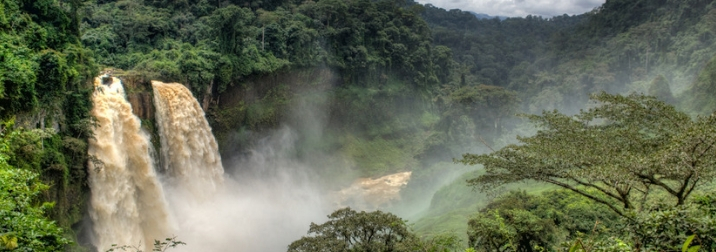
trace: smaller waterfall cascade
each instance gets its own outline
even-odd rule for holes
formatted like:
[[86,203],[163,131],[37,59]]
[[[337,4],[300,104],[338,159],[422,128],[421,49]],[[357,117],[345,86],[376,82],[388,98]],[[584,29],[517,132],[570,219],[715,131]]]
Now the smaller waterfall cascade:
[[176,83],[164,83],[157,81],[152,81],[157,122],[161,141],[161,150],[164,169],[168,174],[170,186],[180,191],[187,197],[196,200],[213,195],[220,189],[223,182],[223,175],[224,171],[216,142],[201,107],[190,91],[183,85]]
[[140,130],[140,121],[132,112],[132,107],[126,100],[124,90],[119,79],[107,76],[95,79],[95,91],[92,96],[94,107],[91,113],[98,120],[94,132],[95,136],[89,140],[89,154],[102,162],[89,162],[89,185],[91,189],[90,209],[89,213],[93,223],[94,238],[93,242],[100,252],[107,250],[112,244],[140,246],[140,248],[151,248],[154,240],[161,240],[172,235],[173,231],[163,190],[155,172],[150,155],[149,136]]

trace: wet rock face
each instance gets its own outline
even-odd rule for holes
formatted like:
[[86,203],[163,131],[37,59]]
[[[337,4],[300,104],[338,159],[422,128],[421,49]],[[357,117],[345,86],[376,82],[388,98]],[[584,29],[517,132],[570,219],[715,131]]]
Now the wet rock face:
[[112,77],[109,75],[105,75],[100,77],[101,79],[101,83],[104,85],[108,85],[112,83]]
[[132,107],[133,113],[141,119],[146,120],[153,120],[155,117],[155,112],[153,103],[152,94],[148,92],[136,92],[138,93],[127,94],[127,99]]
[[154,120],[155,116],[155,108],[154,108],[151,82],[147,77],[139,75],[134,75],[130,73],[121,73],[121,79],[124,86],[128,102],[130,103],[134,114],[142,120]]

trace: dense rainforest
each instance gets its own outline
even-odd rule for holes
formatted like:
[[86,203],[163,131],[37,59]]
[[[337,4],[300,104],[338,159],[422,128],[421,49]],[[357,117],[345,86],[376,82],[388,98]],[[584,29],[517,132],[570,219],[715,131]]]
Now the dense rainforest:
[[[570,16],[480,19],[471,13],[408,1],[334,0],[0,0],[0,212],[0,251],[90,251],[86,220],[88,195],[87,162],[99,162],[86,152],[95,122],[90,115],[93,78],[103,72],[142,83],[152,80],[184,83],[204,107],[226,163],[274,130],[287,126],[299,132],[294,157],[312,164],[326,190],[334,190],[358,177],[375,177],[402,171],[413,171],[411,182],[403,189],[401,203],[380,210],[410,215],[412,227],[391,213],[337,210],[324,225],[310,224],[309,235],[288,246],[289,251],[473,251],[665,251],[698,246],[707,252],[716,249],[714,198],[714,119],[716,83],[716,2],[705,0],[609,0],[591,12]],[[350,227],[379,234],[380,239],[338,238],[332,232]],[[141,88],[128,88],[129,94],[146,92]],[[151,132],[153,121],[141,121]],[[454,160],[479,167],[452,164]]]

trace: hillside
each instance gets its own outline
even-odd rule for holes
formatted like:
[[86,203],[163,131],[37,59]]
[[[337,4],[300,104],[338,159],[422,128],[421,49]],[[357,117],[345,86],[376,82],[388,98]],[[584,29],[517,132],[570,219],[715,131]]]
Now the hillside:
[[637,92],[650,94],[650,84],[661,75],[667,83],[673,95],[678,96],[690,88],[697,75],[714,54],[714,39],[712,35],[714,8],[712,1],[610,1],[591,12],[576,16],[561,16],[545,19],[539,17],[511,18],[501,22],[474,18],[467,12],[449,11],[429,6],[423,14],[433,31],[435,43],[449,46],[457,56],[455,62],[462,62],[466,80],[479,83],[487,83],[504,87],[518,92],[523,100],[522,111],[536,113],[543,109],[564,108],[580,108],[586,100],[587,94],[603,90],[618,93]]
[[[92,57],[92,52],[81,45],[79,28],[81,1],[60,2],[56,1],[4,1],[0,2],[0,120],[2,124],[0,131],[0,172],[2,176],[0,198],[0,237],[7,240],[7,235],[17,235],[16,243],[30,250],[49,251],[61,249],[68,244],[72,233],[81,231],[80,223],[86,212],[86,205],[88,194],[86,164],[92,159],[87,154],[87,139],[92,136],[92,120],[89,114],[91,107],[92,79],[97,73],[97,67]],[[37,243],[33,237],[44,237],[44,243]]]
[[[323,190],[337,190],[359,177],[375,177],[412,170],[413,178],[403,192],[403,201],[391,208],[410,215],[419,232],[427,236],[437,235],[434,230],[450,231],[459,221],[461,235],[468,224],[463,221],[493,200],[463,184],[462,180],[480,173],[445,164],[464,153],[488,153],[515,141],[513,136],[534,134],[533,128],[514,116],[519,113],[535,114],[552,109],[571,115],[591,105],[588,95],[601,92],[650,94],[693,116],[711,114],[716,108],[713,96],[716,91],[716,2],[705,0],[610,0],[592,12],[574,16],[497,18],[481,18],[467,11],[447,10],[410,1],[333,0],[295,1],[284,0],[170,1],[130,0],[0,0],[0,118],[2,122],[2,171],[30,170],[31,174],[19,184],[46,184],[48,188],[29,196],[35,202],[54,202],[54,206],[35,211],[32,218],[56,220],[46,232],[73,240],[88,234],[83,220],[90,191],[87,180],[88,162],[97,162],[86,152],[95,122],[90,116],[93,79],[103,69],[112,69],[127,82],[128,97],[136,111],[152,111],[150,80],[182,83],[188,87],[206,112],[229,173],[255,175],[255,168],[236,165],[278,133],[288,131],[296,134],[286,149],[286,159],[307,167]],[[141,123],[156,136],[156,124],[148,112]],[[510,188],[545,190],[542,185]],[[80,248],[57,239],[67,250]],[[0,237],[11,229],[0,224]]]

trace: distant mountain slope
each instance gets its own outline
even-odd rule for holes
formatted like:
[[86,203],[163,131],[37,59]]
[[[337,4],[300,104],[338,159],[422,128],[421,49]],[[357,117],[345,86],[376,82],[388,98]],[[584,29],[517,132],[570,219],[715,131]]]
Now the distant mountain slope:
[[480,19],[472,12],[467,12],[459,10],[446,10],[426,4],[422,17],[428,22],[432,31],[434,43],[451,47],[456,63],[460,65],[459,70],[460,78],[463,84],[476,83],[509,87],[513,81],[521,81],[513,79],[511,71],[516,68],[520,68],[526,64],[530,64],[548,52],[548,45],[554,34],[571,29],[584,20],[584,16],[560,16],[547,19],[540,17],[530,16],[523,18],[507,18],[501,21],[497,19]]
[[540,17],[508,18],[501,22],[493,19],[480,19],[474,13],[457,10],[446,10],[427,5],[422,15],[431,27],[434,43],[451,47],[456,62],[460,65],[458,72],[465,83],[476,83],[503,86],[518,92],[523,102],[523,111],[532,112],[556,108],[575,109],[585,102],[588,94],[601,91],[614,92],[648,92],[652,82],[661,75],[674,94],[679,94],[689,89],[695,77],[716,52],[715,36],[713,30],[716,25],[716,8],[713,0],[693,0],[687,1],[665,0],[612,0],[588,13],[575,16],[558,16],[546,19]]
[[479,19],[493,19],[497,18],[500,20],[504,20],[510,17],[504,16],[493,16],[486,14],[482,13],[478,13],[470,11],[467,11],[472,14]]

